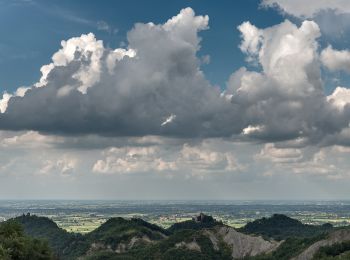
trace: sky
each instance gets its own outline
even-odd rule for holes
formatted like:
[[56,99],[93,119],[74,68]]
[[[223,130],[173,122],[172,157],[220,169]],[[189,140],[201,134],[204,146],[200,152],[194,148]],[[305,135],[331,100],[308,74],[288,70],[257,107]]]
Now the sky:
[[81,1],[0,0],[0,148],[0,199],[166,199],[254,200],[258,199],[295,200],[326,200],[347,199],[349,195],[350,174],[349,170],[350,140],[350,3],[346,0],[310,0],[307,6],[300,0],[239,0],[235,1],[181,0],[167,2],[158,0],[138,1]]

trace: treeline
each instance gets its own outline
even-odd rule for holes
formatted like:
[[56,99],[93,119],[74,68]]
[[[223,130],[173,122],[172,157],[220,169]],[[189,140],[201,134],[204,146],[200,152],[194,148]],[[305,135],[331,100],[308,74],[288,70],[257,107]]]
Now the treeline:
[[350,241],[345,241],[345,242],[333,244],[334,245],[321,247],[317,253],[314,257],[314,259],[326,260],[327,259],[342,259],[347,260],[345,259],[350,259]]
[[40,260],[48,260],[55,259],[54,255],[47,242],[43,240],[35,238],[30,237],[25,234],[23,228],[21,224],[14,220],[8,220],[8,221],[0,223],[0,259],[3,260],[33,260],[31,259]]
[[293,219],[281,214],[275,214],[271,217],[267,218],[264,217],[248,223],[243,227],[237,230],[243,233],[250,234],[260,235],[267,239],[272,238],[276,240],[284,240],[290,238],[310,238],[318,236],[328,232],[333,229],[332,225],[328,223],[323,225],[310,225],[304,224],[297,220]]
[[[135,219],[111,218],[94,231],[84,235],[68,232],[58,227],[56,223],[47,218],[28,214],[0,223],[0,260],[8,260],[77,259],[81,257],[85,260],[114,259],[190,259],[218,259],[223,260],[232,259],[232,249],[221,238],[217,240],[215,246],[208,235],[207,230],[214,232],[225,224],[203,214],[196,218],[175,224],[168,229],[164,229],[141,219]],[[248,234],[260,235],[269,240],[284,240],[277,249],[267,254],[246,258],[257,260],[269,260],[290,259],[300,253],[315,242],[326,238],[329,232],[335,229],[329,224],[318,226],[307,225],[283,215],[273,215],[272,217],[259,219],[249,223],[238,231]],[[350,259],[350,241],[319,249],[315,259]],[[193,243],[197,248],[189,248]]]

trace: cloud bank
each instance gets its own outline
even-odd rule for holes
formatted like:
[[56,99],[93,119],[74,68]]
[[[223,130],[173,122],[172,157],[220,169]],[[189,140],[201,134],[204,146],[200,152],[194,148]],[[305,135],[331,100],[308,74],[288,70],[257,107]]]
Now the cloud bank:
[[350,13],[350,2],[346,0],[310,0],[306,3],[302,0],[262,0],[262,6],[271,7],[277,7],[284,12],[298,17],[305,18],[314,18],[319,12],[324,11],[330,10],[340,14]]
[[[299,27],[287,20],[277,25],[263,29],[257,27],[247,21],[238,26],[242,39],[240,48],[247,58],[247,62],[259,66],[256,72],[243,67],[230,76],[225,90],[212,86],[200,68],[201,60],[197,56],[200,46],[200,32],[209,28],[209,16],[196,16],[192,8],[186,8],[163,24],[136,24],[127,36],[129,45],[126,49],[110,49],[103,46],[103,42],[96,39],[92,33],[62,41],[62,48],[53,55],[51,63],[41,68],[42,76],[38,82],[29,88],[20,88],[14,94],[4,93],[0,103],[0,129],[5,130],[31,130],[46,133],[66,135],[95,134],[105,136],[169,136],[183,138],[231,137],[241,139],[257,139],[268,142],[304,139],[306,143],[339,143],[348,129],[350,117],[349,99],[338,93],[349,92],[346,88],[338,88],[328,97],[324,92],[321,71],[322,65],[331,70],[344,70],[349,62],[348,51],[337,51],[329,47],[320,53],[318,39],[321,35],[319,26],[314,21],[304,21]],[[265,0],[266,5],[273,3]]]

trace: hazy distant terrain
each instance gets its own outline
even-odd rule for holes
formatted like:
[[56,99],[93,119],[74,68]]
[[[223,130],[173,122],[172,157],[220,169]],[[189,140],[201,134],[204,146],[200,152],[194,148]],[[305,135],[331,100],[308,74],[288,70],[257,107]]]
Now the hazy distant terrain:
[[69,231],[84,233],[91,231],[112,217],[123,217],[127,218],[138,217],[162,227],[167,228],[174,223],[190,219],[195,215],[201,212],[211,215],[229,226],[240,227],[244,225],[248,222],[263,217],[268,217],[276,213],[283,214],[309,224],[318,224],[331,223],[335,226],[342,226],[350,224],[350,201],[328,201],[330,202],[314,201],[305,202],[297,201],[253,201],[0,201],[0,219],[6,219],[20,215],[29,212],[41,216],[47,216],[53,220],[61,227]]
[[321,225],[309,225],[281,214],[275,214],[270,217],[257,219],[238,229],[228,226],[208,215],[201,213],[189,220],[176,223],[166,229],[138,218],[127,219],[119,217],[111,218],[94,230],[83,235],[67,231],[59,227],[50,218],[33,215],[28,213],[0,223],[0,259],[13,260],[11,259],[22,260],[32,259],[39,260],[54,260],[58,259],[67,260],[99,260],[128,259],[132,260],[147,259],[171,260],[175,259],[190,260],[196,259],[219,260],[243,259],[258,260],[265,260],[298,259],[302,260],[337,259],[349,259],[350,253],[350,227],[335,227],[328,223]]

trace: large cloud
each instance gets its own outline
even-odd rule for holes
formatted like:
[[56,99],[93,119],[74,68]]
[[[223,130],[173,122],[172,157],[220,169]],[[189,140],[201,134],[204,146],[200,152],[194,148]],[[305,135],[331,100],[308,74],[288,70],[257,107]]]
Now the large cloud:
[[[239,172],[245,168],[238,162],[233,152],[222,150],[221,143],[216,140],[206,140],[199,144],[191,144],[185,143],[181,145],[174,146],[164,145],[161,146],[157,145],[146,146],[142,147],[128,146],[120,148],[114,147],[107,149],[103,152],[103,157],[95,162],[92,168],[92,172],[106,174],[125,174],[136,173],[159,172],[170,177],[174,173],[179,174],[183,174],[188,177],[202,178],[209,177],[214,172],[228,173]],[[214,147],[219,145],[219,147]]]
[[346,0],[309,0],[306,5],[305,0],[262,0],[262,6],[279,7],[283,11],[289,14],[299,17],[308,18],[312,18],[316,16],[320,12],[326,10],[332,10],[338,13],[350,13],[350,2]]
[[350,32],[349,22],[350,20],[350,2],[346,0],[309,0],[306,5],[305,0],[262,0],[260,6],[276,8],[284,14],[291,15],[300,19],[312,19],[318,23],[326,40],[336,44],[342,43],[337,41],[340,39],[344,40],[349,36]]
[[228,114],[229,104],[220,98],[220,90],[213,87],[208,83],[199,67],[200,62],[195,53],[200,49],[198,32],[208,28],[208,16],[195,16],[193,9],[188,8],[162,25],[149,24],[138,24],[128,33],[129,49],[119,49],[113,50],[104,48],[102,42],[95,39],[92,33],[62,42],[62,49],[53,55],[51,64],[42,67],[42,77],[38,83],[26,92],[24,97],[14,94],[10,99],[7,93],[1,102],[1,109],[4,113],[0,116],[0,127],[4,129],[18,130],[29,129],[47,132],[76,133],[95,133],[107,135],[144,135],[148,134],[159,135],[194,136],[203,135],[227,135],[233,132],[233,124],[222,129],[223,123],[230,114]]
[[331,46],[329,46],[321,52],[321,60],[325,67],[326,66],[330,71],[334,71],[341,70],[350,73],[350,51],[348,50],[336,50]]
[[348,125],[348,111],[345,105],[343,110],[337,110],[333,105],[339,100],[339,95],[327,99],[324,93],[320,67],[317,39],[321,34],[318,25],[312,21],[304,21],[299,28],[288,20],[278,25],[264,29],[257,28],[249,22],[245,22],[237,28],[242,32],[242,39],[241,50],[249,56],[248,60],[260,64],[262,68],[261,72],[248,71],[245,67],[231,75],[225,95],[230,98],[233,104],[238,104],[244,116],[245,126],[241,134],[268,140],[281,140],[306,137],[313,142],[319,142],[325,135],[338,132]]
[[[299,27],[287,20],[280,24],[264,29],[258,28],[247,21],[238,27],[242,35],[242,42],[239,47],[247,56],[247,60],[262,67],[260,71],[249,71],[244,67],[232,74],[224,91],[214,87],[208,82],[200,68],[200,61],[196,55],[200,47],[199,32],[208,28],[208,16],[196,16],[191,8],[186,8],[165,23],[158,25],[152,23],[136,25],[128,34],[129,49],[107,49],[93,34],[89,34],[63,41],[61,49],[53,55],[51,64],[41,67],[42,77],[32,88],[21,88],[13,94],[5,94],[0,102],[0,128],[7,130],[31,130],[50,133],[73,134],[95,134],[107,136],[138,136],[153,135],[182,137],[232,137],[255,138],[272,141],[302,138],[312,142],[320,142],[325,136],[336,135],[348,127],[350,110],[347,101],[335,93],[327,98],[324,93],[320,66],[318,44],[317,40],[321,34],[318,25],[312,21],[304,21]],[[341,98],[342,109],[336,106]]]

